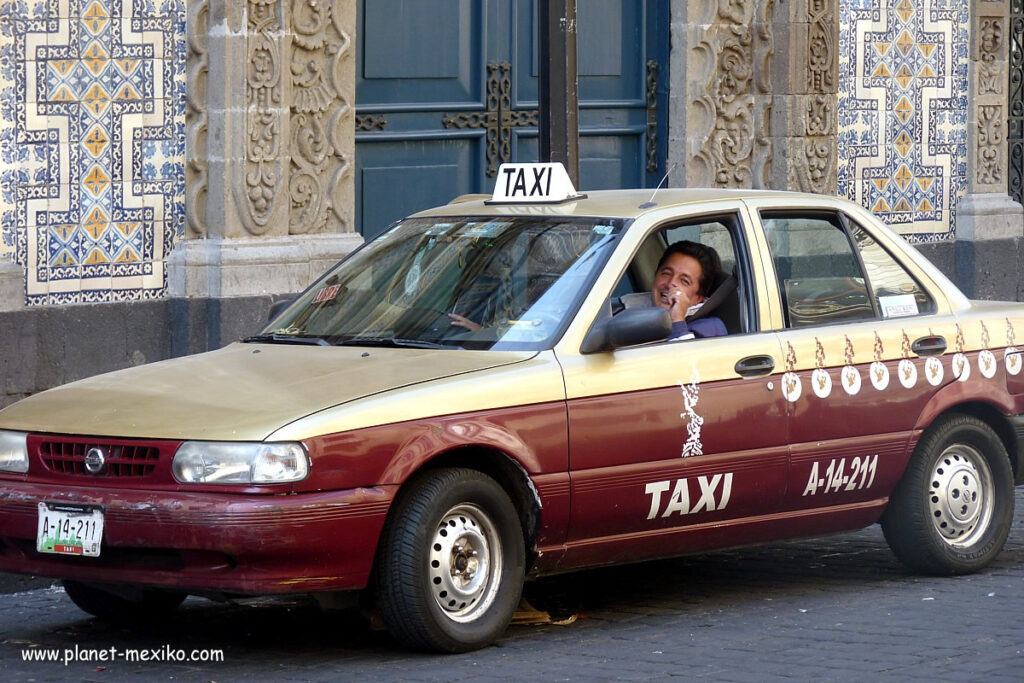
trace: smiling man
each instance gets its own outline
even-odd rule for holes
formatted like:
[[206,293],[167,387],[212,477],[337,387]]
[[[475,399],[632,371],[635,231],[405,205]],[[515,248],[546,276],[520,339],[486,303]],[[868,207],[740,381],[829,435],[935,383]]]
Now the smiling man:
[[689,240],[682,240],[669,245],[662,256],[656,272],[652,289],[652,303],[669,311],[672,321],[672,331],[669,340],[679,340],[697,337],[710,337],[727,335],[727,330],[721,318],[710,315],[687,321],[687,317],[695,314],[705,302],[717,273],[721,271],[720,259],[712,248]]

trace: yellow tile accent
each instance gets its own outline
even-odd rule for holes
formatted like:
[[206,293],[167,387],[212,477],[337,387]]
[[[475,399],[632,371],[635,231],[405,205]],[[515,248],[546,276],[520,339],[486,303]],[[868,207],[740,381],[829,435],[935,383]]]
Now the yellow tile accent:
[[894,180],[900,188],[901,190],[905,190],[910,183],[910,182],[914,181],[914,176],[905,164],[900,166],[894,178]]
[[110,182],[110,177],[98,166],[94,166],[87,175],[82,184],[89,190],[92,195],[98,197],[106,188]]
[[106,26],[109,22],[109,15],[100,3],[95,2],[90,5],[81,18],[82,24],[94,35],[99,34]]
[[913,115],[914,111],[914,106],[906,96],[903,96],[899,101],[894,109],[894,111],[902,123],[907,123]]
[[97,125],[93,127],[83,141],[83,143],[93,157],[99,157],[107,147],[109,139],[102,127]]
[[108,106],[110,101],[109,94],[96,82],[82,100],[88,108],[92,110],[95,116],[99,116],[105,111]]
[[99,43],[95,41],[91,43],[82,56],[82,60],[95,76],[99,76],[102,72],[109,62],[109,54],[101,47]]
[[85,265],[100,264],[109,262],[109,260],[105,254],[99,249],[93,249],[82,263]]
[[98,240],[109,224],[109,218],[103,210],[95,206],[93,210],[90,214],[83,225],[83,228],[91,235],[94,240]]

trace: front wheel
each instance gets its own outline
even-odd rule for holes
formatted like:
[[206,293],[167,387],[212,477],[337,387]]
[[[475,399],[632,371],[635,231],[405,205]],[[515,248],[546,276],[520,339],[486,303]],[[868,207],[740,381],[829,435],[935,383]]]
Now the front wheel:
[[1013,475],[1004,445],[988,425],[976,418],[965,415],[952,415],[933,425],[921,438],[881,520],[886,540],[898,558],[912,568],[925,573],[942,575],[970,573],[982,569],[998,555],[1006,540],[1012,523],[1014,502]]
[[377,578],[378,607],[391,635],[408,647],[444,652],[463,652],[488,645],[505,632],[520,598],[525,568],[525,547],[518,515],[507,493],[493,480],[477,471],[465,469],[445,469],[427,473],[414,481],[401,493],[383,534],[378,553]]

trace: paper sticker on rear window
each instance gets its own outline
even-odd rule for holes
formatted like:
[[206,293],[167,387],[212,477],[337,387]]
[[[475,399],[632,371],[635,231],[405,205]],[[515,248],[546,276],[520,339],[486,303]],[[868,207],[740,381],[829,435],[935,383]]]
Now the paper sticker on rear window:
[[884,318],[891,318],[917,315],[919,312],[915,297],[911,294],[880,296],[879,301],[882,314]]

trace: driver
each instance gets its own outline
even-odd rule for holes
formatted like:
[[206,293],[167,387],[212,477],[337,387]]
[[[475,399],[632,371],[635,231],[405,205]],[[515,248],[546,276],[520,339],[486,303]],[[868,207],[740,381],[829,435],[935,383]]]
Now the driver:
[[672,320],[672,328],[669,341],[693,338],[722,336],[728,333],[724,323],[720,318],[710,315],[687,322],[686,318],[698,311],[709,295],[716,276],[721,270],[721,263],[717,252],[711,247],[683,239],[668,246],[658,264],[651,293],[653,305],[667,310]]

